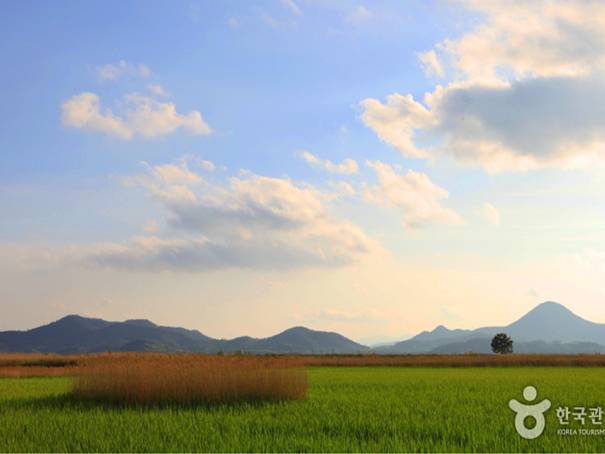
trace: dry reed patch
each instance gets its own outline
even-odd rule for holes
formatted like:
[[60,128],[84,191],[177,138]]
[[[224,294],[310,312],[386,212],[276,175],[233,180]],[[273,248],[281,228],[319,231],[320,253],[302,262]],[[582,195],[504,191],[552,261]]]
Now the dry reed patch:
[[14,367],[18,366],[25,367],[63,367],[76,366],[78,362],[78,357],[74,355],[44,354],[26,354],[12,353],[10,354],[0,354],[0,367]]
[[102,360],[98,359],[81,368],[75,379],[73,394],[81,399],[120,404],[140,404],[144,405],[169,404],[211,404],[292,400],[303,399],[306,395],[308,385],[306,372],[297,360],[256,357],[235,356],[231,357],[196,355],[130,355],[122,357],[116,357]]
[[78,361],[76,356],[48,354],[0,354],[0,377],[33,377],[56,376],[73,375],[77,369]]

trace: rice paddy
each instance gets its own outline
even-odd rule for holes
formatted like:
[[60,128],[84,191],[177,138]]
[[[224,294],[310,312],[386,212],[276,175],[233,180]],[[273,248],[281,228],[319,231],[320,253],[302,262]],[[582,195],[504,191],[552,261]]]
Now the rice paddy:
[[[605,435],[598,435],[599,425],[572,420],[568,426],[561,426],[554,411],[558,407],[605,407],[605,369],[597,367],[464,367],[307,367],[309,386],[305,399],[194,405],[167,404],[161,405],[115,405],[115,403],[80,399],[73,395],[74,377],[0,378],[0,451],[13,452],[19,451],[182,452],[204,451],[223,452],[247,451],[260,452],[335,452],[352,451],[393,452],[426,451],[441,452],[560,451],[567,452],[602,451]],[[522,390],[529,383],[537,387],[539,401],[547,397],[553,405],[546,413],[546,428],[543,435],[534,440],[524,440],[514,431],[514,414],[507,405],[511,398],[522,400]],[[584,429],[594,429],[591,435],[580,433]],[[568,435],[560,435],[561,428],[569,431]]]

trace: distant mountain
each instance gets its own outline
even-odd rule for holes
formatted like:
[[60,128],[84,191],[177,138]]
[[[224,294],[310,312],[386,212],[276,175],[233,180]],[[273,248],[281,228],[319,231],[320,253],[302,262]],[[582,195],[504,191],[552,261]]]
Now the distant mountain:
[[159,326],[147,320],[129,320],[122,322],[114,322],[71,315],[46,325],[26,331],[12,331],[0,332],[0,352],[87,353],[111,351],[198,352],[212,353],[223,352],[324,354],[349,354],[369,352],[396,354],[438,353],[445,354],[455,354],[468,352],[491,353],[490,341],[495,333],[504,332],[513,337],[515,353],[605,353],[605,325],[586,321],[558,303],[546,302],[539,305],[518,320],[506,326],[498,327],[484,327],[473,330],[449,329],[441,325],[430,331],[425,331],[407,340],[371,349],[334,332],[315,331],[304,327],[295,327],[266,338],[239,337],[232,339],[216,339],[206,336],[198,331],[174,327]]
[[234,339],[226,342],[223,346],[224,351],[242,351],[264,353],[289,353],[293,352],[304,353],[356,353],[368,351],[368,347],[357,343],[337,333],[331,332],[314,331],[304,327],[294,327],[268,338],[257,339],[248,337]]
[[52,323],[26,331],[14,331],[0,332],[0,352],[86,353],[113,351],[199,352],[211,353],[240,351],[255,353],[356,353],[368,351],[368,348],[336,333],[317,331],[302,327],[295,327],[271,337],[258,339],[249,337],[241,337],[229,340],[215,339],[204,335],[196,330],[159,326],[147,320],[129,320],[122,322],[111,322],[99,319],[87,318],[76,315],[70,315]]
[[402,339],[406,337],[406,334],[395,336],[388,336],[382,335],[374,336],[359,338],[358,342],[371,348],[387,346],[394,344]]
[[554,302],[546,302],[539,305],[515,322],[503,327],[486,327],[473,330],[452,330],[440,325],[431,332],[425,331],[410,339],[377,349],[380,353],[463,353],[468,352],[487,353],[491,352],[490,341],[497,332],[505,332],[514,340],[514,351],[521,353],[605,353],[605,325],[588,321],[576,315],[564,306]]

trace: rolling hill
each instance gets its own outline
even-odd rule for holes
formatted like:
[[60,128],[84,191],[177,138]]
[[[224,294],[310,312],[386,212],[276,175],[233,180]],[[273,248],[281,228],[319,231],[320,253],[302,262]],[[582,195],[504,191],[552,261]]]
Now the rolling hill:
[[122,322],[114,322],[71,315],[46,325],[26,331],[14,331],[0,332],[0,352],[87,353],[114,351],[200,352],[213,353],[243,351],[253,353],[356,353],[368,351],[368,348],[336,333],[311,330],[303,327],[295,327],[268,338],[241,337],[229,340],[211,338],[197,331],[171,327],[159,326],[147,320],[129,320]]

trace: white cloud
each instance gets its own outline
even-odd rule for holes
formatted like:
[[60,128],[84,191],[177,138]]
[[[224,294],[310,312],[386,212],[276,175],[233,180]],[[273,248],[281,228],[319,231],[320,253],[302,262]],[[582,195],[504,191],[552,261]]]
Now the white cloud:
[[294,0],[281,0],[281,3],[287,8],[295,15],[299,16],[303,13]]
[[209,172],[213,172],[216,168],[216,167],[213,162],[212,162],[208,160],[201,160],[197,163],[201,166],[200,167]]
[[146,163],[143,164],[147,170],[146,174],[132,176],[122,178],[123,184],[127,186],[141,186],[145,188],[155,197],[166,203],[173,202],[193,202],[198,199],[192,189],[192,186],[202,184],[204,181],[202,177],[189,169],[186,159],[181,159],[180,163],[176,164],[168,164],[152,166]]
[[437,55],[434,50],[431,50],[417,55],[423,65],[424,70],[426,75],[431,77],[435,76],[440,77],[444,77],[445,73],[444,69],[442,65],[438,59]]
[[62,104],[62,122],[65,127],[77,128],[107,134],[125,140],[138,136],[149,138],[170,134],[181,128],[187,130],[190,134],[203,135],[211,134],[211,130],[198,111],[192,111],[185,115],[177,113],[175,104],[169,102],[163,103],[138,94],[127,95],[124,99],[121,115],[117,116],[109,109],[101,110],[99,95],[89,92],[84,92],[69,99]]
[[168,96],[168,94],[160,84],[148,84],[147,89],[152,93],[157,96],[164,97]]
[[85,129],[110,135],[124,139],[129,139],[134,135],[121,118],[117,117],[108,109],[101,113],[99,97],[95,93],[85,92],[66,100],[62,105],[62,122],[64,126],[74,128]]
[[500,225],[501,220],[500,213],[491,203],[485,202],[482,208],[482,213],[485,220],[490,224],[496,226]]
[[167,164],[151,167],[151,172],[155,180],[165,184],[196,184],[202,181],[202,178],[197,174],[191,171],[187,166],[186,162],[182,162],[181,164]]
[[362,117],[364,124],[375,132],[381,140],[397,149],[407,156],[420,158],[427,157],[427,151],[417,147],[414,141],[414,131],[429,127],[434,123],[434,116],[425,106],[415,101],[411,95],[391,94],[384,105],[376,99],[365,99],[361,104],[364,110]]
[[364,193],[364,197],[367,202],[390,208],[402,209],[404,226],[411,229],[420,228],[435,224],[461,224],[462,220],[458,214],[451,210],[442,206],[442,202],[449,197],[448,192],[432,182],[426,174],[410,170],[404,175],[397,174],[390,165],[377,161],[366,161],[366,165],[375,170],[378,177],[378,184],[374,186],[366,186]]
[[437,45],[435,50],[442,61],[450,66],[464,78],[476,80],[487,80],[500,79],[508,72],[512,72],[517,78],[542,76],[542,77],[587,75],[597,68],[602,68],[605,61],[605,3],[598,1],[537,0],[512,2],[503,0],[488,1],[471,0],[463,2],[466,7],[483,15],[485,20],[478,26],[458,39],[447,39]]
[[101,245],[87,258],[94,263],[106,267],[146,270],[176,270],[199,271],[226,268],[263,268],[280,269],[317,266],[337,267],[354,263],[381,250],[380,246],[357,227],[330,214],[327,205],[331,196],[306,185],[297,185],[288,179],[267,177],[248,173],[232,178],[225,184],[207,182],[188,168],[186,160],[181,163],[147,167],[147,174],[126,178],[126,183],[142,185],[162,203],[167,212],[167,224],[170,231],[166,237],[141,237],[122,244]]
[[104,81],[113,81],[117,80],[123,76],[136,76],[146,78],[150,76],[151,72],[147,66],[143,64],[134,64],[121,59],[120,61],[113,63],[97,66],[96,71],[99,80]]
[[520,81],[487,84],[453,83],[446,87],[437,87],[434,92],[425,95],[424,104],[415,100],[410,96],[390,95],[384,104],[372,98],[361,102],[364,109],[362,120],[384,141],[409,157],[434,157],[449,155],[462,162],[481,166],[491,172],[506,170],[528,170],[543,167],[585,167],[605,158],[605,111],[601,107],[605,102],[605,80],[601,77],[534,78]]
[[349,197],[354,196],[357,192],[355,188],[349,183],[344,181],[338,181],[336,182],[330,182],[330,186],[334,189],[335,193],[335,198],[340,197]]
[[346,159],[338,164],[334,163],[329,160],[323,160],[314,155],[308,151],[304,151],[301,156],[306,162],[315,167],[320,168],[330,173],[347,174],[354,174],[358,172],[358,166],[357,162],[351,159]]
[[169,134],[181,127],[193,134],[200,135],[206,135],[211,133],[210,127],[203,120],[201,114],[197,111],[192,111],[185,115],[177,114],[176,107],[173,103],[160,103],[150,98],[135,94],[131,94],[126,97],[128,103],[134,107],[127,114],[127,120],[132,129],[138,133],[146,137],[152,137]]

